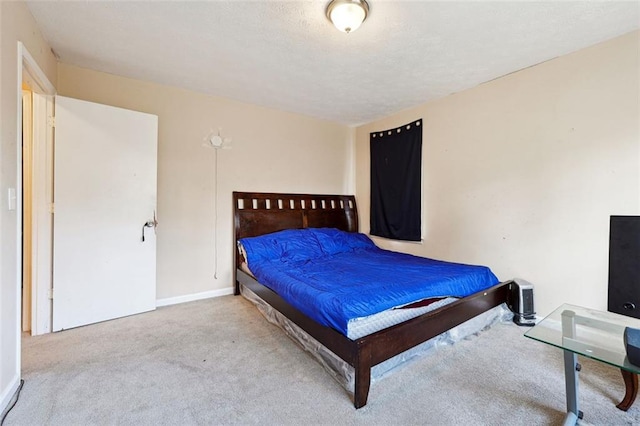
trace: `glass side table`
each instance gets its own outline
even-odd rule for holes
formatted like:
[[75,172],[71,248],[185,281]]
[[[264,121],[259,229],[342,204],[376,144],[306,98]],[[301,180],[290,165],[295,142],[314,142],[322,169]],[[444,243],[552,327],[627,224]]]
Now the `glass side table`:
[[526,337],[551,345],[564,350],[564,361],[567,407],[567,414],[564,425],[575,425],[578,419],[582,417],[578,402],[578,373],[581,367],[577,360],[577,355],[585,356],[611,365],[620,368],[625,383],[626,393],[623,400],[617,407],[625,411],[633,405],[638,389],[638,380],[637,375],[640,371],[640,366],[633,365],[627,360],[623,337],[625,327],[640,328],[640,320],[613,313],[589,309],[565,303],[525,333]]

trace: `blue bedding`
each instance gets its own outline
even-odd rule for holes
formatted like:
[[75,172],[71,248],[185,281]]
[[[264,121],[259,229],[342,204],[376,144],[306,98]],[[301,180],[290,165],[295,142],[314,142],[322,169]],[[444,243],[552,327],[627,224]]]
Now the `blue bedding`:
[[488,267],[451,263],[380,249],[364,234],[350,233],[328,228],[289,230],[240,240],[245,250],[249,267],[259,282],[273,290],[290,304],[321,324],[332,327],[347,336],[347,323],[353,319],[370,315],[428,298],[449,296],[464,297],[497,284],[499,280]]

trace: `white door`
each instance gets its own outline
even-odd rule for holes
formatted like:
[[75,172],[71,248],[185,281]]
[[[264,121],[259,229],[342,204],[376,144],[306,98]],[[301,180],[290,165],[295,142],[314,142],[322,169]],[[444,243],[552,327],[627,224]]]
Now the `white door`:
[[146,223],[155,221],[157,165],[157,116],[58,96],[55,107],[54,198],[53,326],[53,331],[57,331],[156,309],[156,241],[153,227],[143,227]]

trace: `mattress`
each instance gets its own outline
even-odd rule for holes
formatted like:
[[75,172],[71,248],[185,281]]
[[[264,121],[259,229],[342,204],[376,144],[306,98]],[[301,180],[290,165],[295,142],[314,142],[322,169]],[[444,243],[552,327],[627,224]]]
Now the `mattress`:
[[448,297],[436,301],[426,306],[411,308],[404,308],[400,307],[389,309],[379,313],[368,316],[351,319],[347,324],[347,337],[353,340],[376,332],[416,317],[451,303],[457,300],[458,298]]

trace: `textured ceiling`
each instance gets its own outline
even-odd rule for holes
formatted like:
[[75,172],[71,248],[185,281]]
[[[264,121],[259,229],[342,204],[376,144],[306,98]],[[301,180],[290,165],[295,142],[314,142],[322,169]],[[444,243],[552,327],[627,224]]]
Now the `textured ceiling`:
[[507,2],[447,2],[370,0],[370,15],[358,30],[350,34],[338,32],[325,17],[326,1],[110,1],[85,1],[27,1],[44,36],[59,56],[61,62],[110,73],[174,86],[352,125],[364,123],[465,89],[527,67],[638,29],[640,25],[640,3],[607,1]]

